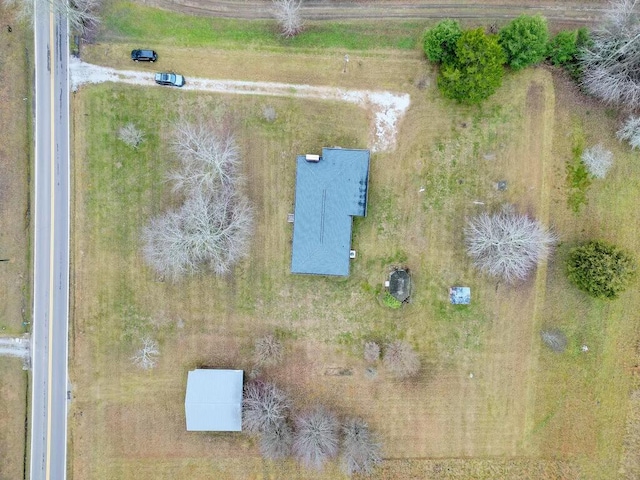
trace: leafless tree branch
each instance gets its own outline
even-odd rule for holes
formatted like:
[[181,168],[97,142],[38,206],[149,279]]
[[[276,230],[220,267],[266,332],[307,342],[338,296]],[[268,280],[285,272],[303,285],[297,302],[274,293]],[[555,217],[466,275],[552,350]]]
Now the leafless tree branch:
[[335,415],[324,407],[319,406],[314,409],[301,415],[295,419],[295,429],[293,448],[294,455],[303,465],[320,470],[328,460],[336,456],[338,452],[338,436],[339,424]]
[[286,435],[284,430],[280,431],[275,427],[281,427],[286,420],[287,415],[290,409],[290,401],[287,395],[272,383],[267,383],[259,381],[253,381],[246,384],[244,388],[243,401],[243,429],[251,433],[261,433],[266,432],[270,434]]
[[345,422],[342,429],[343,433],[343,443],[341,459],[341,466],[344,473],[350,477],[354,474],[369,475],[374,472],[374,468],[382,462],[381,445],[371,433],[366,422],[360,419],[352,418]]
[[136,127],[133,123],[129,122],[118,130],[118,138],[126,144],[132,148],[137,149],[139,145],[143,142],[144,138],[144,133]]
[[157,358],[160,354],[157,342],[148,337],[143,337],[141,347],[132,358],[133,363],[140,368],[146,370],[153,369],[157,363]]
[[302,0],[273,0],[273,13],[280,27],[282,35],[286,37],[293,37],[302,31],[304,25],[301,13]]
[[269,424],[260,435],[260,450],[263,457],[271,460],[275,460],[285,458],[290,455],[293,441],[293,433],[290,426],[287,422],[283,421],[278,423]]
[[632,148],[633,149],[640,148],[640,117],[629,116],[621,128],[617,131],[616,136],[621,141],[627,141]]
[[417,375],[420,369],[420,360],[418,355],[409,344],[403,341],[397,340],[386,345],[383,358],[383,363],[388,370],[397,378],[408,378]]
[[283,353],[283,347],[281,342],[274,335],[270,334],[255,340],[254,356],[255,362],[259,365],[273,365],[278,363],[281,361]]
[[547,257],[557,240],[556,236],[538,222],[525,215],[518,214],[509,207],[505,207],[498,213],[491,215],[485,212],[480,214],[469,221],[465,230],[467,251],[478,268],[488,274],[502,279],[508,282],[524,279],[538,263]]
[[587,169],[593,177],[600,179],[605,178],[606,175],[613,163],[613,153],[610,151],[605,149],[602,144],[598,144],[585,150],[582,155],[581,158]]

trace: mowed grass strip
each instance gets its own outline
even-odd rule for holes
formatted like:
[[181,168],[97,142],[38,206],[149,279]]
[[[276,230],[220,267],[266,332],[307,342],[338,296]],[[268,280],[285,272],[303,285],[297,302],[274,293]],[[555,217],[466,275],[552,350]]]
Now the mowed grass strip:
[[332,48],[355,50],[383,49],[385,48],[411,50],[415,48],[425,26],[425,22],[306,22],[305,31],[293,38],[287,39],[280,35],[275,21],[252,21],[202,17],[175,13],[128,2],[116,1],[108,6],[103,15],[104,29],[103,40],[134,41],[163,45],[206,46],[217,48],[290,47],[319,49]]

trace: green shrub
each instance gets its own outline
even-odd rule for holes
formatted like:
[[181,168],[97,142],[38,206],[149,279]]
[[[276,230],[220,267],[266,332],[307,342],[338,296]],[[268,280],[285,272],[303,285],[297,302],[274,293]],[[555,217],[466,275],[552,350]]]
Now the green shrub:
[[635,277],[637,269],[637,265],[635,259],[625,252],[617,247],[601,241],[592,241],[584,245],[574,248],[570,251],[567,268],[568,277],[577,287],[593,297],[605,299],[616,299],[620,293],[624,291]]
[[402,303],[399,301],[388,292],[386,292],[382,299],[383,304],[388,307],[393,309],[397,309],[401,307]]
[[580,63],[580,54],[581,50],[591,45],[592,41],[589,32],[586,28],[583,27],[572,31],[561,31],[553,38],[549,44],[548,51],[548,57],[552,64],[563,66],[568,73],[576,80],[580,78],[582,71]]
[[482,29],[475,29],[463,32],[456,44],[455,58],[442,66],[438,80],[438,85],[445,96],[463,103],[473,104],[478,103],[492,95],[501,84],[504,72],[503,65],[505,61],[505,56],[495,37],[486,35]]
[[548,49],[548,57],[551,63],[557,66],[564,65],[575,60],[578,50],[576,42],[577,38],[578,30],[569,30],[560,32],[549,42]]
[[547,23],[546,19],[538,15],[534,16],[522,15],[502,28],[499,33],[499,43],[504,50],[507,58],[507,63],[513,70],[519,70],[523,68],[543,61],[547,52],[547,44],[549,37]]
[[445,19],[432,28],[426,31],[424,38],[424,51],[428,59],[433,62],[438,63],[451,62],[455,56],[456,43],[463,33],[457,20]]

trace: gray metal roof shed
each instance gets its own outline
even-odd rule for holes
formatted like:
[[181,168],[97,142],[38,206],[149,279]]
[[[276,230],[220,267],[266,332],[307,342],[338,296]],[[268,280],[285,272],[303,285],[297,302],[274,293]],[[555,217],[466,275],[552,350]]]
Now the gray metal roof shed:
[[185,407],[187,431],[242,431],[242,408],[243,370],[196,369],[188,373]]
[[366,216],[370,152],[366,150],[331,148],[323,148],[321,158],[308,161],[304,155],[297,157],[295,208],[291,269],[291,273],[347,276],[349,272],[352,226],[352,216]]
[[389,283],[389,291],[393,297],[400,302],[405,302],[409,298],[411,291],[411,278],[408,271],[404,269],[396,269],[391,273]]

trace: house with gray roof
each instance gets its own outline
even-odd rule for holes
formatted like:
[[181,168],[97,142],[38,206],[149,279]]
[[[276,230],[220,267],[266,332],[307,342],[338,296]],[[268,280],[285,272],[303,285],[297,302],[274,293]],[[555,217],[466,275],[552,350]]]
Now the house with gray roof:
[[197,369],[188,373],[185,403],[186,423],[187,431],[242,431],[242,424],[243,370]]
[[301,155],[297,157],[297,162],[291,272],[300,274],[348,276],[351,253],[352,220],[353,216],[366,216],[369,172],[370,154],[368,150],[332,148],[323,148],[322,155]]

